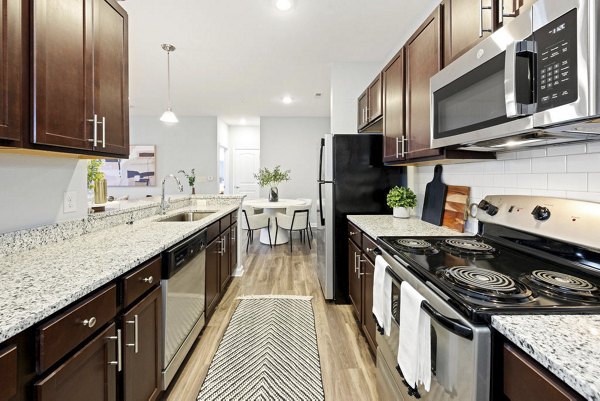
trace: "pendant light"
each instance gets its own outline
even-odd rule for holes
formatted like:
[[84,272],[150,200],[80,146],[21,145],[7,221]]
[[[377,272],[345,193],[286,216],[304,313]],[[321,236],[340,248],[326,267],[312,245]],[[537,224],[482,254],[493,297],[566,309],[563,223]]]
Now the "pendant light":
[[178,120],[175,114],[172,110],[171,97],[171,91],[170,68],[170,52],[175,51],[175,46],[168,44],[162,44],[161,46],[163,50],[167,52],[167,73],[168,95],[168,105],[167,109],[160,118],[161,121],[167,123],[177,123]]

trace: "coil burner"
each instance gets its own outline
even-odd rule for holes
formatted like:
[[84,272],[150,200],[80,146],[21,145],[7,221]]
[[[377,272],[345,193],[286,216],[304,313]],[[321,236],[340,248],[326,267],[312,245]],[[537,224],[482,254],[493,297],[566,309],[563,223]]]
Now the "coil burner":
[[519,303],[531,301],[532,296],[532,292],[528,287],[506,275],[489,270],[470,266],[456,266],[443,269],[437,274],[443,279],[452,284],[453,288],[462,294],[469,297],[489,302],[500,303]]
[[411,253],[416,254],[430,254],[438,252],[432,245],[432,244],[424,240],[416,239],[406,239],[397,239],[393,242],[397,248],[402,251]]
[[440,244],[440,248],[454,255],[471,257],[476,258],[489,258],[494,257],[496,250],[495,248],[481,241],[462,239],[446,239]]
[[596,285],[584,279],[566,274],[548,270],[534,270],[531,274],[527,274],[522,277],[522,280],[548,294],[565,298],[597,303],[600,302],[600,291]]

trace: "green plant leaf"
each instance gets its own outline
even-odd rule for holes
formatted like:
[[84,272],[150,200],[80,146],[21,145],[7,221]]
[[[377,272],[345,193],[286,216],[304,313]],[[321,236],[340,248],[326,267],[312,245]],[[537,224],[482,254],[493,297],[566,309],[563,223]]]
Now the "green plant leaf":
[[417,203],[417,196],[410,188],[404,187],[394,186],[389,192],[387,196],[387,205],[392,208],[397,207],[412,208],[416,207]]

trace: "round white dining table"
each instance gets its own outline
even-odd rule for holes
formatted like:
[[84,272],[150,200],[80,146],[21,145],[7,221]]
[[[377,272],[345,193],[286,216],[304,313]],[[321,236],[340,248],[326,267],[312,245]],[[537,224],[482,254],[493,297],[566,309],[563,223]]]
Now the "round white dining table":
[[271,218],[270,227],[261,229],[260,238],[260,242],[269,245],[269,232],[270,230],[271,240],[273,245],[285,244],[285,243],[289,242],[288,230],[281,229],[277,235],[277,241],[275,244],[275,233],[276,229],[275,220],[275,216],[277,212],[285,213],[286,208],[289,206],[300,206],[305,204],[304,201],[293,199],[280,199],[276,202],[271,202],[267,199],[253,199],[249,200],[244,200],[243,204],[254,208],[255,209],[263,209],[263,212],[267,214]]

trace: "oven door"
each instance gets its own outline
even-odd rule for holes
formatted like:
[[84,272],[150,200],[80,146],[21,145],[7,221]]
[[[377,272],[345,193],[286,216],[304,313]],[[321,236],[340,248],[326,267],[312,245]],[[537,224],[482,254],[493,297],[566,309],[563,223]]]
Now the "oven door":
[[[380,376],[392,377],[395,389],[399,390],[403,400],[407,401],[418,396],[423,400],[440,401],[488,401],[490,397],[490,379],[491,343],[489,327],[474,325],[465,319],[445,301],[429,283],[424,283],[411,274],[401,262],[384,253],[384,257],[390,265],[387,273],[392,277],[392,325],[390,337],[378,333],[379,354],[384,360],[377,362]],[[426,300],[424,307],[431,318],[431,357],[432,377],[429,393],[421,386],[417,387],[418,395],[405,384],[397,363],[400,317],[400,285],[403,280],[408,281]]]
[[[534,49],[532,40],[531,10],[523,13],[504,28],[500,29],[431,78],[431,125],[432,147],[439,147],[476,144],[506,137],[515,134],[533,131],[534,91]],[[493,146],[493,141],[484,146]]]

